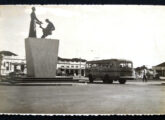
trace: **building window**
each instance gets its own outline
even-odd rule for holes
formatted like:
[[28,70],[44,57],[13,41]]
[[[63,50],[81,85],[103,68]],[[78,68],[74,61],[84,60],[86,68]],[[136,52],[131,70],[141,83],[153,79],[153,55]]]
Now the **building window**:
[[11,62],[9,62],[9,68],[11,71]]
[[23,73],[24,69],[24,65],[21,65],[21,70]]
[[8,67],[7,65],[6,70],[9,70],[9,66]]

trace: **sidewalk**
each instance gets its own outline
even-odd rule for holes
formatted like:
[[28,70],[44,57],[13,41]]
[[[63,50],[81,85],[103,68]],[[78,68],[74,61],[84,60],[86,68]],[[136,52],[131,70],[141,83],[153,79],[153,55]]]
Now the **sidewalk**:
[[75,83],[71,82],[36,82],[22,83],[14,83],[4,82],[0,82],[0,87],[1,85],[4,86],[70,86],[83,85],[87,85],[87,83],[85,82],[79,82]]
[[[4,81],[0,81],[0,85],[13,86],[34,86],[32,85],[37,86],[69,86],[78,85],[82,85],[87,84],[88,80],[88,78],[80,76],[76,76],[75,78],[74,76],[72,80],[64,80],[66,81],[60,80],[50,80],[52,81],[48,80],[33,80],[35,81],[31,80],[17,81],[18,80],[14,81],[10,81],[8,80]],[[61,78],[65,78],[65,76],[61,76]]]

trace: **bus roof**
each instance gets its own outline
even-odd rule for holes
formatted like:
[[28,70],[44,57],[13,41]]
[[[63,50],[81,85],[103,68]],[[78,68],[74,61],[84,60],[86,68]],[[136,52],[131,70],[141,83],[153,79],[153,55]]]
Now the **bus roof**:
[[132,61],[123,59],[105,59],[101,60],[97,60],[91,61],[87,61],[87,63],[106,63],[112,61],[126,62],[131,62],[132,64]]

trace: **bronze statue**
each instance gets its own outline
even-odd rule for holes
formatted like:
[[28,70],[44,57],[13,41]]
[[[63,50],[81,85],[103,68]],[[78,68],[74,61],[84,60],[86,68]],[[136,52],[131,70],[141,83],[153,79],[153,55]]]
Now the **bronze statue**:
[[31,19],[30,26],[29,37],[33,37],[36,38],[37,37],[36,34],[36,23],[40,25],[43,23],[37,19],[39,18],[36,17],[35,11],[35,7],[32,7]]
[[44,20],[48,23],[47,27],[45,28],[42,27],[40,23],[40,28],[42,29],[43,33],[42,37],[40,38],[44,38],[48,36],[49,35],[51,35],[53,30],[55,30],[55,28],[52,22],[51,23],[49,19]]

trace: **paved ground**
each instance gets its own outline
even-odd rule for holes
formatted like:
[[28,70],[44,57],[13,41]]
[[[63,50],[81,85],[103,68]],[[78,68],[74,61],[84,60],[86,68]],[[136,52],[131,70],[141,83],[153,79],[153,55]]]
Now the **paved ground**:
[[131,81],[124,85],[116,83],[112,84],[103,84],[98,82],[94,84],[76,83],[69,83],[60,85],[56,84],[51,84],[48,86],[44,85],[40,86],[36,84],[34,85],[16,86],[0,85],[0,112],[3,113],[60,113],[87,114],[118,114],[122,113],[123,114],[165,114],[165,84],[161,84],[165,81],[150,81],[146,83],[143,83],[140,81],[131,82]]

